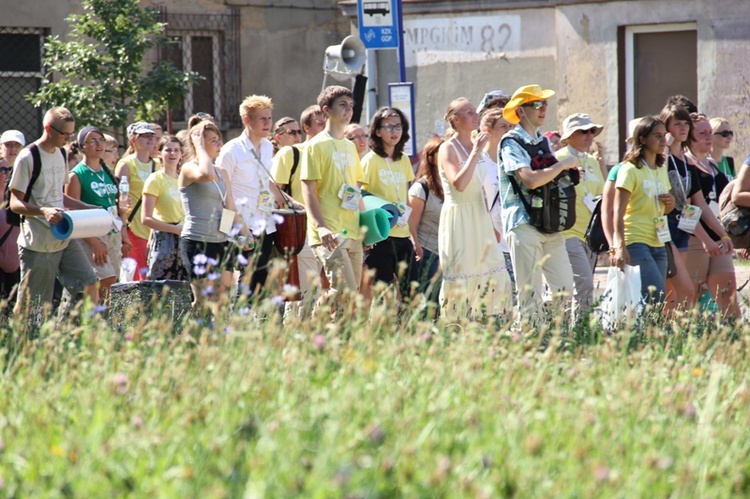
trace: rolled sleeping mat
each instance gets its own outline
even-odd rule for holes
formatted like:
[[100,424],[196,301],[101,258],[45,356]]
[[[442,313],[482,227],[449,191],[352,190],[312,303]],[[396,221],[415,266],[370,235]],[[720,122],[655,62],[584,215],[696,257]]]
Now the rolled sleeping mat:
[[62,213],[63,220],[56,225],[51,225],[50,229],[55,238],[61,240],[103,236],[109,233],[113,228],[113,217],[107,210],[99,208],[100,209],[94,209],[67,211]]
[[400,214],[396,205],[364,191],[362,191],[363,196],[362,198],[366,211],[374,209],[380,209],[385,210],[389,217],[390,228],[393,228],[397,222]]
[[366,246],[371,246],[388,238],[391,226],[388,219],[389,215],[386,211],[380,208],[375,208],[360,213],[360,226],[366,228],[363,244]]

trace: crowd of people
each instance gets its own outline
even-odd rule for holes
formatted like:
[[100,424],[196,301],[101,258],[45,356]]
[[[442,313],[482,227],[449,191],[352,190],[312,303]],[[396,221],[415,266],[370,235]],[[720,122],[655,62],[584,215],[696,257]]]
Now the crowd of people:
[[[271,98],[252,94],[239,105],[243,133],[226,142],[213,117],[203,112],[190,117],[187,128],[171,136],[155,123],[135,122],[127,127],[128,149],[120,159],[117,141],[94,124],[78,124],[70,110],[57,106],[45,112],[42,136],[28,147],[23,132],[7,129],[0,138],[0,183],[5,186],[7,209],[0,211],[0,295],[19,314],[28,307],[51,303],[57,287],[106,305],[112,285],[120,280],[189,280],[196,313],[215,313],[234,289],[256,298],[279,294],[267,289],[272,260],[284,256],[278,232],[302,213],[306,218],[306,234],[298,244],[296,258],[287,260],[299,276],[294,289],[311,303],[337,305],[349,292],[371,300],[373,283],[384,283],[402,307],[415,303],[447,318],[516,315],[520,317],[580,317],[595,305],[594,272],[599,256],[586,241],[593,214],[599,212],[612,266],[639,265],[642,299],[670,311],[692,308],[708,292],[724,317],[740,317],[732,240],[719,219],[719,199],[726,188],[736,206],[750,206],[750,169],[725,155],[734,134],[727,119],[705,116],[684,96],[671,97],[662,109],[631,122],[623,161],[609,168],[598,136],[605,130],[583,109],[563,119],[559,131],[541,132],[554,91],[527,84],[509,96],[500,90],[486,93],[478,108],[466,97],[449,102],[445,116],[450,131],[443,137],[434,136],[425,144],[414,166],[403,150],[410,137],[409,119],[396,107],[379,108],[365,128],[353,122],[353,93],[343,86],[327,86],[299,118],[274,119]],[[103,208],[124,224],[105,236],[58,240],[49,229],[62,221],[65,210]],[[367,196],[374,196],[395,207],[388,237],[365,247],[361,218]]]

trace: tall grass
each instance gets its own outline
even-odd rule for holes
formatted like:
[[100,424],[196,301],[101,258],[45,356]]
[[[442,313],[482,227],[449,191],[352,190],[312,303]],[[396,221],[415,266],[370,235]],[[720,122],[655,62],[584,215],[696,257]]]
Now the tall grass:
[[562,331],[554,324],[540,328],[497,321],[450,323],[424,321],[413,308],[399,313],[390,302],[380,301],[367,313],[355,302],[340,301],[335,323],[326,313],[285,324],[270,302],[233,313],[226,322],[199,324],[189,318],[176,335],[165,315],[136,315],[114,326],[84,310],[74,321],[47,323],[33,340],[25,338],[21,321],[3,327],[0,357],[0,494],[9,497],[292,497],[504,497],[515,496],[604,497],[725,496],[750,494],[750,397],[747,326],[731,327],[689,314],[665,325],[654,321],[605,335],[594,317],[575,331]]

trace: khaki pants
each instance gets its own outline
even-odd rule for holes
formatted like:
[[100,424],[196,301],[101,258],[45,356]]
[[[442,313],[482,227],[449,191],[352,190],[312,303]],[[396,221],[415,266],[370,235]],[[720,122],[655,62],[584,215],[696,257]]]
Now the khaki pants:
[[521,224],[506,233],[515,275],[518,301],[518,311],[523,316],[536,313],[542,315],[544,288],[543,277],[554,296],[562,292],[567,294],[558,305],[569,307],[574,288],[574,279],[564,239],[562,233],[548,234],[543,234],[528,224]]
[[321,244],[311,247],[318,261],[323,265],[327,278],[331,285],[331,290],[337,292],[346,290],[354,292],[358,291],[362,273],[363,255],[363,247],[361,241],[352,239],[346,239],[333,253],[327,260],[325,256],[326,251]]

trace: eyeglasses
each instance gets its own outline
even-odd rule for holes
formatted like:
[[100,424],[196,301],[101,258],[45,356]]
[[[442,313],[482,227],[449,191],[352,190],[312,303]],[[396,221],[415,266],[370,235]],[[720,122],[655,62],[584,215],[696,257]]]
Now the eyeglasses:
[[5,174],[7,174],[11,172],[12,170],[12,168],[8,167],[0,167],[0,173]]
[[403,128],[401,124],[398,124],[394,125],[382,125],[377,128],[387,131],[385,132],[399,132],[403,130]]
[[102,144],[106,144],[106,139],[91,139],[93,140],[86,141],[85,144],[95,145]]
[[545,101],[534,101],[536,102],[527,103],[522,105],[522,107],[525,107],[530,108],[535,110],[539,110],[547,107],[547,102]]
[[104,152],[110,154],[115,154],[116,152],[116,150],[109,149],[105,149]]
[[734,133],[732,130],[726,130],[719,132],[715,132],[714,135],[719,135],[724,138],[733,137]]
[[353,141],[365,140],[369,137],[368,136],[364,134],[359,134],[361,135],[355,135],[347,138],[350,140]]
[[278,131],[278,135],[288,134],[294,136],[302,136],[303,133],[302,130],[296,129],[298,130],[286,130],[279,132]]
[[63,136],[70,138],[72,136],[74,132],[67,132],[69,133],[63,132],[61,131],[54,126],[54,125],[51,124],[48,126],[60,135]]

